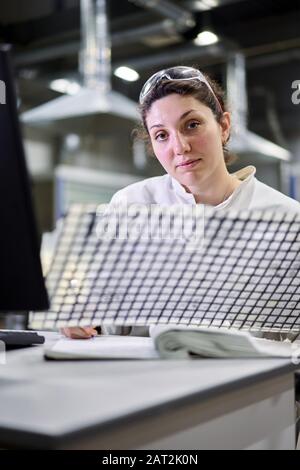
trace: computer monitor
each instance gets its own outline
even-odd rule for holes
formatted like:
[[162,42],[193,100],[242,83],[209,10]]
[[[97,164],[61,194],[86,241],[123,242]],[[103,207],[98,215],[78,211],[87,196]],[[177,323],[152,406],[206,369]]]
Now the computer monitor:
[[39,244],[31,196],[30,187],[17,112],[15,88],[11,64],[9,46],[0,46],[0,312],[20,312],[44,310],[48,308],[48,299],[43,277],[39,254]]

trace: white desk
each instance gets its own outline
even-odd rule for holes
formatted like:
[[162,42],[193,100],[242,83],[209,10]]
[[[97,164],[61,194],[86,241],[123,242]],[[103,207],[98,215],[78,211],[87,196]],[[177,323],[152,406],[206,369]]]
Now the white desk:
[[7,365],[0,367],[0,447],[26,448],[145,449],[255,449],[295,449],[294,367],[288,360],[201,360],[179,361],[110,361],[66,362],[43,361],[42,348],[15,350],[7,354]]

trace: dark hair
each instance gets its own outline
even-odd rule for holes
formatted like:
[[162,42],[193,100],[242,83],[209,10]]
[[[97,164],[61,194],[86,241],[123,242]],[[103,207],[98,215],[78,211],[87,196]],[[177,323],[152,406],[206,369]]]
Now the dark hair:
[[[218,102],[206,85],[198,80],[181,80],[171,81],[166,79],[158,83],[149,93],[144,100],[142,104],[139,105],[139,110],[141,115],[142,123],[133,133],[134,138],[138,138],[143,140],[153,155],[152,147],[146,122],[146,116],[152,105],[156,101],[173,93],[174,93],[184,96],[188,95],[192,96],[200,102],[211,109],[217,122],[220,123],[224,111],[227,111],[227,105],[225,101],[225,95],[223,89],[214,81],[206,75],[205,76],[218,100]],[[227,142],[223,144],[224,159],[227,166],[233,163],[236,159],[235,155],[228,151],[227,146],[228,138]],[[220,108],[220,104],[223,111]]]

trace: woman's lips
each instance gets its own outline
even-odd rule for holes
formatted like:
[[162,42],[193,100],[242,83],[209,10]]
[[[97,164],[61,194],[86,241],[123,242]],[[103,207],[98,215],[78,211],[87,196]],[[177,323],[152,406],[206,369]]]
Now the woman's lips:
[[198,159],[194,160],[189,160],[189,161],[178,164],[177,167],[182,168],[190,168],[196,166],[196,164],[202,159]]

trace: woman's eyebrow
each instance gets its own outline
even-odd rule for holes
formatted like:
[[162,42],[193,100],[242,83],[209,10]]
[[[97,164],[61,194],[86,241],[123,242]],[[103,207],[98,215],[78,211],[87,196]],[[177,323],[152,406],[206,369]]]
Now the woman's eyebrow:
[[[188,115],[196,110],[192,109],[190,110],[189,110],[185,112],[180,116],[179,120],[181,120],[188,116]],[[159,123],[157,124],[155,124],[151,126],[149,130],[151,130],[153,128],[160,127],[164,127],[164,125]]]
[[181,115],[179,119],[181,120],[185,118],[186,116],[195,111],[197,110],[192,109],[188,111],[187,111]]

